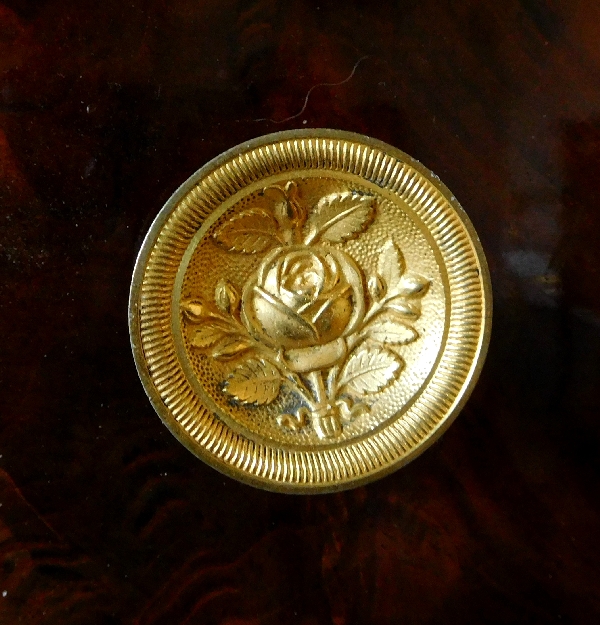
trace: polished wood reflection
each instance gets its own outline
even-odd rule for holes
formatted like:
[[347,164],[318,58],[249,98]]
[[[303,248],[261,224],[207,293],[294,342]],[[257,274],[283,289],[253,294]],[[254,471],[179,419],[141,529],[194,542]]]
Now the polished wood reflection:
[[[282,623],[309,625],[596,623],[600,615],[599,465],[600,311],[600,5],[586,0],[367,2],[236,0],[102,2],[5,0],[0,6],[0,239],[2,339],[0,413],[0,623],[271,625]],[[233,145],[270,131],[308,127],[330,127],[370,134],[413,155],[442,178],[470,214],[489,259],[495,296],[494,326],[487,365],[467,407],[442,440],[405,469],[371,485],[338,495],[296,497],[266,493],[231,481],[196,460],[161,426],[138,381],[129,346],[126,309],[131,270],[145,230],[173,189],[203,163]]]

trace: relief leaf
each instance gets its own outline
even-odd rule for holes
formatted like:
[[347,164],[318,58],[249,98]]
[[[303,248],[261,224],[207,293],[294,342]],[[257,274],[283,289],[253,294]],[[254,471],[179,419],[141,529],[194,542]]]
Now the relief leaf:
[[228,377],[225,383],[225,391],[243,403],[253,403],[261,405],[270,403],[278,396],[282,381],[282,377],[274,365],[266,360],[250,358],[235,369]]
[[402,368],[402,360],[390,350],[378,345],[363,345],[353,352],[349,358],[342,372],[340,386],[344,386],[349,390],[360,394],[377,392],[389,385],[397,376]]
[[399,296],[390,300],[386,304],[386,308],[393,311],[406,319],[415,320],[421,315],[421,307],[420,302],[409,302],[403,296]]
[[417,339],[419,335],[417,331],[411,326],[396,320],[392,317],[388,317],[384,319],[379,319],[372,325],[368,331],[368,336],[372,339],[381,343],[397,345],[405,345],[411,343]]
[[240,297],[235,288],[228,282],[220,279],[215,290],[215,301],[220,310],[226,313],[236,310],[240,301]]
[[309,216],[305,226],[305,240],[307,244],[319,238],[331,242],[338,243],[352,238],[364,231],[374,218],[374,197],[361,195],[353,192],[347,191],[340,193],[334,193],[321,198],[316,206]]
[[430,285],[430,281],[423,277],[416,274],[405,274],[400,281],[398,287],[398,291],[400,295],[406,298],[422,298],[428,290]]
[[230,335],[223,339],[212,352],[213,357],[218,360],[229,360],[247,351],[251,346],[250,342],[242,336],[238,335]]
[[204,325],[204,326],[195,331],[191,339],[191,343],[194,347],[205,348],[213,346],[226,336],[226,330],[220,327],[212,325]]
[[396,291],[405,270],[405,264],[403,256],[399,249],[392,240],[388,240],[384,245],[378,259],[378,263],[377,270],[387,287],[389,293]]
[[261,208],[253,208],[236,215],[219,227],[213,236],[217,242],[229,251],[251,254],[265,251],[277,243],[277,223],[271,214]]

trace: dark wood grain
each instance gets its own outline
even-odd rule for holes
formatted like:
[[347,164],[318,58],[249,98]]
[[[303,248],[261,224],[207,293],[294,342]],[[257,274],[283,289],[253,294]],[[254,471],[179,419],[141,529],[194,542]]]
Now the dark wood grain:
[[[600,621],[599,457],[600,309],[600,4],[586,0],[425,0],[418,2],[227,0],[36,1],[14,0],[0,4],[0,303],[2,333],[0,415],[0,624],[325,625],[568,623],[587,625]],[[461,201],[479,232],[490,263],[495,295],[494,329],[487,363],[473,398],[442,440],[405,469],[369,486],[337,495],[301,497],[270,494],[231,481],[199,462],[171,437],[152,409],[137,378],[129,348],[126,307],[131,270],[144,233],[167,197],[194,170],[227,148],[261,134],[296,127],[331,127],[365,133],[404,149],[438,174]]]

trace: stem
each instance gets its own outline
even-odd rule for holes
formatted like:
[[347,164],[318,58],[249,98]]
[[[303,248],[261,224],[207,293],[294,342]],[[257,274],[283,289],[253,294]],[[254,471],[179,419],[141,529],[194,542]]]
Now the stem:
[[337,387],[336,382],[340,367],[339,365],[334,365],[329,371],[327,377],[326,384],[328,396],[330,400],[334,399],[337,391]]
[[301,396],[312,411],[314,411],[317,406],[310,396],[310,392],[308,390],[302,382],[300,376],[290,371],[287,375],[287,380],[292,383],[296,390]]
[[349,351],[354,347],[361,338],[361,333],[376,314],[381,311],[392,297],[384,298],[378,302],[373,303],[371,307],[366,313],[362,321],[360,328],[346,338],[347,346]]
[[280,354],[275,353],[263,344],[252,337],[242,322],[233,316],[234,323],[241,332],[252,342],[254,349],[268,357],[269,361],[276,365],[280,371],[295,388],[312,411],[316,408],[316,403],[312,400],[310,391],[303,382],[299,375],[288,368]]
[[389,299],[385,298],[378,302],[375,302],[366,314],[361,325],[361,331],[367,323],[371,320],[374,315],[382,309]]
[[[378,302],[374,302],[370,309],[366,313],[358,330],[346,337],[347,352],[350,352],[362,338],[362,333],[367,325],[372,319],[385,305],[392,298],[384,298]],[[337,365],[329,371],[327,380],[328,394],[330,399],[336,396],[339,389],[338,384],[338,377],[341,370],[341,366]]]
[[313,411],[316,409],[316,405],[298,385],[292,380],[288,378],[286,381],[291,384],[291,385],[297,394],[300,395],[311,411]]
[[327,395],[324,384],[321,372],[319,371],[311,371],[308,376],[307,376],[314,388],[315,393],[318,404],[322,405],[327,403]]

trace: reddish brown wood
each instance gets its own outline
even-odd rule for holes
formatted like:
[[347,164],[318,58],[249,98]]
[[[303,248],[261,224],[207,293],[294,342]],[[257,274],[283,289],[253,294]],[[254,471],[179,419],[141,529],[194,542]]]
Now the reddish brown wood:
[[[9,0],[0,5],[0,234],[2,349],[0,410],[0,624],[327,625],[564,623],[591,624],[600,620],[599,462],[600,314],[600,6],[588,0],[484,0],[401,2],[228,0],[41,1]],[[126,312],[130,273],[145,230],[167,197],[195,169],[225,149],[259,134],[296,127],[333,127],[370,134],[410,153],[436,172],[459,198],[478,229],[490,263],[495,293],[494,327],[488,362],[466,410],[440,442],[404,470],[366,487],[335,496],[297,497],[269,494],[231,481],[200,463],[172,438],[153,411],[138,380],[129,349]]]

